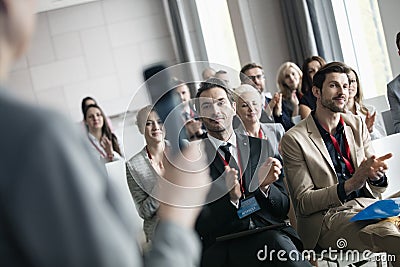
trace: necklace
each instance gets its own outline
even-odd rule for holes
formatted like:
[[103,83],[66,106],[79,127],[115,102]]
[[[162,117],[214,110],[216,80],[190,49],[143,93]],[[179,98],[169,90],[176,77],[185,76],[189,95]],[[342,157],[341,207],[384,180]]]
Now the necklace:
[[151,164],[158,174],[162,173],[162,171],[164,168],[162,161],[162,159],[160,162],[156,162],[153,158],[149,151],[148,147],[146,145],[146,151]]

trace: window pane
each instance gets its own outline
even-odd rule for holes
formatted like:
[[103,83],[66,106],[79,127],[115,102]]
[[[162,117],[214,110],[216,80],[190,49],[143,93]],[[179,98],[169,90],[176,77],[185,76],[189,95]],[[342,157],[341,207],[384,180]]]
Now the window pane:
[[392,75],[381,19],[377,0],[332,0],[337,25],[345,63],[351,66],[358,72],[364,91],[364,97],[369,98],[386,93],[386,83],[392,79]]

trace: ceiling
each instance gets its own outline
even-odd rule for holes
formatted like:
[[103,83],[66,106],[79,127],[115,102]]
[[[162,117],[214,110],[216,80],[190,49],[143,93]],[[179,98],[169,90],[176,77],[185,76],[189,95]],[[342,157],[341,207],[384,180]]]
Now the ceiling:
[[38,13],[55,9],[62,8],[75,5],[81,4],[89,2],[97,1],[99,0],[37,0],[37,6],[36,10]]

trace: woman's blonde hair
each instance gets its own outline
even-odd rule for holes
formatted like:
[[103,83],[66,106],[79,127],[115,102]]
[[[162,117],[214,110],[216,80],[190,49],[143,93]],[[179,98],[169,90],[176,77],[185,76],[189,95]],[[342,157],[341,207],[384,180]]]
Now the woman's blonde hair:
[[257,89],[252,86],[248,84],[243,84],[241,85],[235,89],[232,95],[233,95],[233,100],[237,103],[240,97],[245,93],[250,92],[258,94],[260,96],[261,104],[263,101],[263,97]]
[[151,105],[147,105],[138,111],[136,118],[136,124],[141,134],[144,134],[145,125],[149,115],[153,110],[154,112],[154,107]]
[[278,89],[282,94],[283,98],[286,99],[290,98],[292,91],[287,85],[284,80],[285,80],[285,71],[290,68],[292,68],[298,73],[300,78],[299,85],[297,89],[298,93],[301,93],[301,85],[303,74],[301,70],[295,63],[291,62],[286,62],[282,64],[278,70],[276,80]]

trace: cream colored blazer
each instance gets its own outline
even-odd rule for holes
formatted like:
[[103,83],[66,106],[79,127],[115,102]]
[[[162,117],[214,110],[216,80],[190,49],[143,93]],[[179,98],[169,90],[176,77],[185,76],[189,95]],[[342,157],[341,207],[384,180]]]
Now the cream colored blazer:
[[[310,115],[286,133],[281,140],[282,157],[283,157],[285,175],[287,179],[290,193],[294,204],[297,219],[298,231],[306,249],[312,249],[316,246],[320,234],[323,217],[326,212],[329,208],[341,206],[342,204],[337,193],[337,187],[338,181],[333,164],[322,137],[316,125],[312,116]],[[342,114],[345,124],[345,134],[349,144],[351,152],[351,158],[356,170],[364,158],[369,158],[375,153],[371,145],[370,136],[365,124],[360,117],[349,114]],[[367,196],[374,198],[380,198],[380,194],[387,188],[377,187],[373,186],[367,183],[364,187]]]

